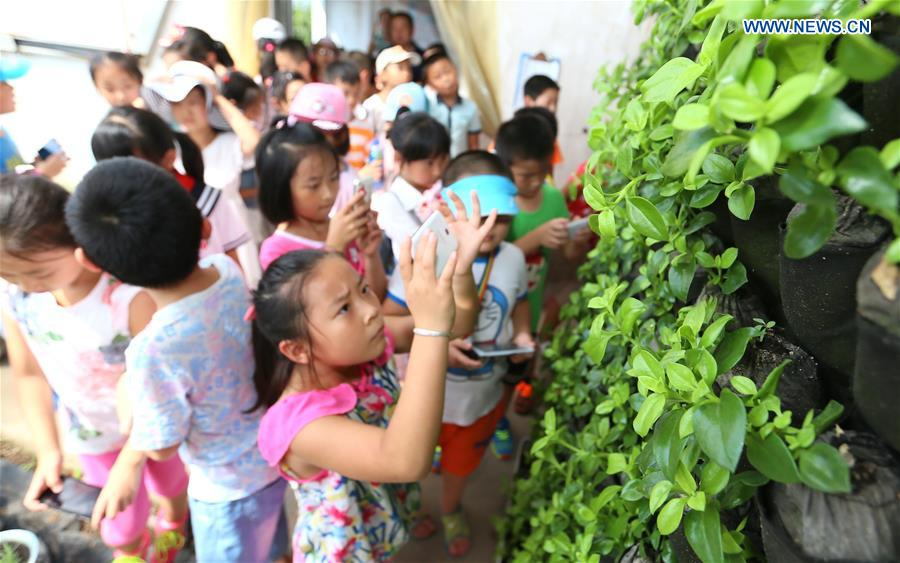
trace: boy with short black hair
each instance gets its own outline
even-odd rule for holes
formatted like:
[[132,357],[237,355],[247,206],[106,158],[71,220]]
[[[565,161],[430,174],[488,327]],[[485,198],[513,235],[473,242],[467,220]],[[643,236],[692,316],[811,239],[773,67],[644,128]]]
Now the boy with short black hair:
[[562,193],[547,183],[546,179],[552,168],[552,158],[554,151],[554,141],[552,129],[547,120],[539,116],[526,114],[503,123],[498,131],[496,141],[496,153],[511,170],[518,192],[516,199],[520,212],[515,218],[510,229],[509,238],[524,252],[528,267],[529,297],[532,319],[532,328],[536,329],[542,312],[544,287],[548,272],[548,260],[552,250],[563,249],[567,257],[575,257],[578,248],[568,237],[569,213]]
[[341,59],[330,64],[326,67],[324,81],[340,88],[343,93],[350,111],[348,124],[350,147],[346,157],[347,164],[359,172],[366,164],[371,143],[374,138],[374,131],[369,123],[365,118],[366,112],[360,104],[360,69],[351,59]]
[[411,61],[413,69],[413,81],[421,83],[422,77],[423,50],[413,41],[414,33],[414,22],[412,16],[407,12],[401,11],[391,13],[390,26],[390,35],[392,44],[401,47],[412,55]]
[[381,52],[378,56],[375,63],[377,93],[370,96],[362,104],[367,113],[367,118],[370,122],[377,138],[386,132],[386,124],[383,114],[388,96],[396,86],[412,81],[413,77],[411,59],[411,54],[400,46],[396,45]]
[[546,108],[555,114],[557,110],[560,88],[557,82],[550,78],[544,75],[533,75],[524,83],[524,103],[525,107],[542,107]]
[[311,66],[308,49],[302,41],[293,37],[289,37],[281,42],[278,46],[275,53],[276,64],[279,71],[286,72],[290,72],[301,75],[308,83],[311,79]]
[[451,158],[468,150],[478,149],[478,138],[481,131],[481,125],[477,106],[470,100],[459,95],[459,84],[457,68],[445,52],[440,51],[427,58],[423,66],[423,75],[431,95],[432,102],[429,109],[430,115],[447,128],[451,141]]
[[374,61],[370,56],[363,52],[359,51],[351,51],[346,54],[346,58],[356,64],[359,70],[359,81],[360,85],[358,98],[360,102],[377,92],[375,85]]
[[261,411],[246,412],[255,402],[250,326],[244,319],[251,300],[238,267],[224,255],[212,255],[197,262],[201,239],[209,235],[209,226],[185,189],[165,169],[133,157],[105,160],[85,175],[66,206],[66,221],[77,244],[76,256],[88,267],[102,269],[125,283],[144,288],[159,307],[146,328],[133,339],[125,353],[127,395],[132,419],[128,446],[155,460],[165,460],[178,453],[190,469],[188,495],[197,561],[259,561],[280,558],[287,550],[287,531],[283,508],[285,483],[263,459],[256,444]]

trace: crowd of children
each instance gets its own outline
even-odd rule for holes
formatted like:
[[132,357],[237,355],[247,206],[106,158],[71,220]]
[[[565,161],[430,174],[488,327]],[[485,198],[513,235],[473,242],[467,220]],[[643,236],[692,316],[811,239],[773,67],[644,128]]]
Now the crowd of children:
[[[274,20],[262,19],[252,29],[260,54],[260,76],[241,74],[224,45],[197,28],[180,27],[166,40],[164,76],[145,77],[135,56],[108,52],[91,60],[88,74],[111,109],[92,134],[91,147],[97,162],[71,194],[51,181],[57,163],[41,157],[26,171],[20,158],[4,157],[0,188],[0,276],[6,283],[1,311],[11,370],[33,438],[38,463],[23,502],[30,510],[47,510],[43,495],[63,489],[62,452],[77,455],[84,482],[100,489],[91,519],[121,561],[172,561],[185,544],[188,520],[197,561],[387,561],[408,541],[442,531],[449,556],[464,556],[471,548],[471,532],[461,500],[489,445],[504,460],[513,453],[506,410],[541,344],[549,264],[555,255],[577,264],[593,243],[589,229],[572,231],[566,195],[552,185],[553,166],[560,161],[555,116],[560,87],[547,77],[534,77],[525,84],[525,108],[499,127],[491,151],[479,150],[483,139],[477,105],[460,94],[458,69],[441,43],[422,50],[413,41],[413,20],[408,14],[383,12],[371,53],[344,53],[328,38],[308,48]],[[441,475],[440,524],[421,507],[417,482],[433,471]],[[436,234],[410,240],[432,214],[439,214],[456,248],[441,260]],[[516,346],[516,354],[482,359],[472,349],[482,345]],[[287,486],[293,490],[299,515],[291,535],[283,506]],[[25,72],[0,66],[2,93]],[[14,109],[4,96],[0,111]]]

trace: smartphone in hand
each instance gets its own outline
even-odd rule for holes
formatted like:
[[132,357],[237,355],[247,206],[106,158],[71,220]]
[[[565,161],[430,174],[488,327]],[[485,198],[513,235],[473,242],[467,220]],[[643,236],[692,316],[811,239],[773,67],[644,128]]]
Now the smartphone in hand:
[[38,156],[40,160],[45,160],[54,154],[56,154],[62,151],[62,148],[58,142],[54,139],[50,139],[42,148],[38,150]]
[[436,276],[440,276],[453,251],[457,250],[458,244],[456,238],[450,231],[445,219],[439,212],[434,212],[428,217],[412,236],[412,251],[414,257],[419,243],[422,238],[429,231],[434,233],[437,239],[436,262]]
[[568,235],[570,239],[574,238],[578,233],[589,227],[588,218],[583,218],[570,221],[567,226],[568,231]]
[[51,508],[86,518],[91,518],[94,507],[102,489],[92,486],[72,477],[63,477],[63,489],[59,494],[48,489],[40,496],[39,500]]
[[373,192],[374,180],[370,178],[357,178],[354,182],[354,191],[357,192],[361,189],[365,191],[364,201],[370,205]]

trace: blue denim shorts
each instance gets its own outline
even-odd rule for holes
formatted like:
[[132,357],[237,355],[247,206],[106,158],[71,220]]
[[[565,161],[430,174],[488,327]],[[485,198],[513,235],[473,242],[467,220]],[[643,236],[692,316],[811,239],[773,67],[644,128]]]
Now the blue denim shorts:
[[284,510],[284,501],[287,482],[280,478],[265,487],[246,497],[232,501],[217,503],[205,502],[189,498],[190,514],[197,563],[215,562],[262,563],[276,560],[288,552],[289,541],[286,516]]

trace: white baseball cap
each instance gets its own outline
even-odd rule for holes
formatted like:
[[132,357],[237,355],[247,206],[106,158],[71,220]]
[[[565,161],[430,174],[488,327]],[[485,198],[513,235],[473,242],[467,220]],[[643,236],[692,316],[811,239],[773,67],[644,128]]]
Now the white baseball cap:
[[272,18],[265,17],[256,21],[252,27],[252,36],[254,41],[258,41],[261,39],[270,39],[279,42],[283,41],[287,35],[284,25],[280,22]]
[[413,53],[406,51],[402,46],[396,45],[381,51],[376,59],[375,66],[376,74],[382,73],[388,65],[412,60]]

